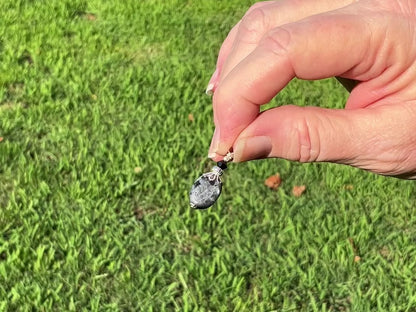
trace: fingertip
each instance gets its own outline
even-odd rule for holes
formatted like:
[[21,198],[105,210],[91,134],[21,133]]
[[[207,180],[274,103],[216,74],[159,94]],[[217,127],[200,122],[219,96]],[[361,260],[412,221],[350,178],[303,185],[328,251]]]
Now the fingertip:
[[239,162],[257,159],[260,159],[269,157],[271,153],[273,148],[272,139],[267,136],[255,136],[253,137],[247,137],[238,139],[234,145],[234,161]]
[[214,131],[210,146],[209,151],[208,157],[211,158],[213,158],[209,156],[211,155],[215,156],[215,154],[217,154],[219,143],[220,136],[220,132],[218,127],[216,127]]
[[208,84],[208,85],[205,92],[206,95],[211,96],[214,94],[214,85],[215,84],[212,83]]
[[208,96],[212,96],[214,93],[216,87],[218,83],[219,73],[219,71],[218,66],[212,75],[210,79],[207,87],[205,92]]
[[222,160],[223,156],[219,155],[216,153],[210,153],[208,154],[208,158],[209,158],[214,161],[217,161],[215,162]]

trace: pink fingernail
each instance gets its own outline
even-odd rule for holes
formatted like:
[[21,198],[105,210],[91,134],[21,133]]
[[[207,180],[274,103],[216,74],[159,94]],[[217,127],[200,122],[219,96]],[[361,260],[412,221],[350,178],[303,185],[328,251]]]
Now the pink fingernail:
[[214,92],[214,87],[216,86],[212,83],[211,83],[209,84],[208,85],[206,91],[205,90],[206,95],[211,96],[212,96]]
[[212,96],[215,90],[217,82],[218,76],[218,69],[216,69],[210,79],[207,87],[205,93],[210,96]]
[[218,155],[215,153],[209,153],[208,156],[208,158],[213,159]]
[[208,157],[210,158],[214,158],[216,156],[216,152],[218,151],[219,142],[220,134],[219,128],[215,128],[211,143],[210,145]]

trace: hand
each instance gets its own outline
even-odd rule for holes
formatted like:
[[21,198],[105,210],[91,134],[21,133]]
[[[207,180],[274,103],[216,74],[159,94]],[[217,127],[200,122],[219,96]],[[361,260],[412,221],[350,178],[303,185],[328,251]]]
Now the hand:
[[[381,174],[416,179],[416,0],[283,0],[263,2],[254,5],[231,31],[222,46],[218,56],[217,69],[210,81],[208,91],[214,92],[213,98],[215,130],[209,153],[212,159],[219,160],[232,148],[235,161],[245,161],[258,158],[277,157],[304,162],[325,161],[347,164]],[[260,105],[267,103],[295,77],[310,80],[326,78],[336,76],[359,81],[358,85],[353,89],[344,109],[329,109],[314,107],[283,106],[259,113]]]

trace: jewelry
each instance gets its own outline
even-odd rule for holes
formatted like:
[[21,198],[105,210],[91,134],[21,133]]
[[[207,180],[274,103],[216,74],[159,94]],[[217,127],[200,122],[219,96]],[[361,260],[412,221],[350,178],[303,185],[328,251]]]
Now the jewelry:
[[222,161],[217,162],[217,165],[212,168],[211,172],[205,173],[198,178],[193,184],[189,193],[190,202],[190,206],[195,209],[205,209],[211,207],[216,201],[219,197],[221,193],[222,189],[222,182],[220,177],[227,168],[227,163],[233,159],[233,153],[229,152]]

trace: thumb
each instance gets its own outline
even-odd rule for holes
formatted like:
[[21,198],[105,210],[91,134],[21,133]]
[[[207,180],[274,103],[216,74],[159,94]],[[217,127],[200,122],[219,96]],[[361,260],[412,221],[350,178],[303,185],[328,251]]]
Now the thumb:
[[338,110],[313,107],[300,107],[289,105],[267,110],[259,115],[238,137],[233,147],[234,153],[234,160],[238,162],[269,157],[276,157],[303,162],[324,161],[347,164],[378,173],[388,175],[402,175],[416,169],[416,155],[410,153],[416,149],[415,134],[416,128],[413,121],[416,115],[413,106],[397,105],[381,106],[350,110]]
[[351,123],[354,113],[346,114],[347,110],[333,110],[314,107],[301,107],[289,105],[268,110],[260,114],[238,137],[233,147],[235,161],[244,161],[258,158],[277,157],[304,162],[321,161],[334,161],[345,160],[354,157],[355,143],[352,137],[353,128]]

